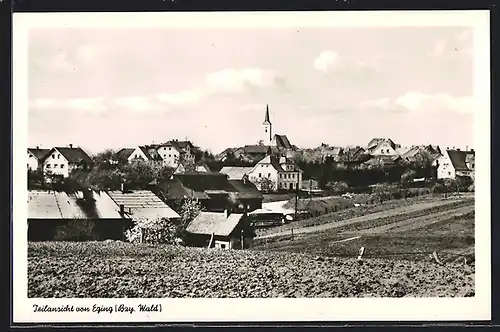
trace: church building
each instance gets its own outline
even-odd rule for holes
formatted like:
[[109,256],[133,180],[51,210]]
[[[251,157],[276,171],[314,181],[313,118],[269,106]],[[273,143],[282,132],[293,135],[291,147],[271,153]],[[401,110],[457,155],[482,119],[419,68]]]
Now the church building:
[[266,105],[265,118],[263,124],[263,139],[264,145],[278,148],[279,150],[283,150],[287,152],[291,152],[297,148],[291,144],[286,135],[272,134],[272,124],[270,120],[270,116],[269,109],[268,105]]

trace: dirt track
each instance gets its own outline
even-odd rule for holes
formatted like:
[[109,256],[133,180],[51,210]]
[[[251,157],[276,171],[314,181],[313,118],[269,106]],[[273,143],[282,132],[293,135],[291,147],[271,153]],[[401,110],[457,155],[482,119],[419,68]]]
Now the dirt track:
[[[413,204],[413,205],[396,208],[359,217],[357,217],[333,223],[324,224],[320,225],[294,229],[294,234],[298,235],[303,234],[320,232],[350,225],[371,221],[376,219],[400,215],[402,214],[416,212],[440,206],[444,206],[463,201],[460,199],[450,199],[446,200],[442,200],[430,202]],[[274,233],[257,237],[256,240],[290,235],[290,231],[283,231],[285,232]],[[473,204],[471,208],[474,208]]]

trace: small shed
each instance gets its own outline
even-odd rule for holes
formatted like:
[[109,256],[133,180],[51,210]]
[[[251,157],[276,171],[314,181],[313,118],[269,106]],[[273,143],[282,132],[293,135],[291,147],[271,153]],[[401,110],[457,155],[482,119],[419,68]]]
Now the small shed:
[[221,249],[233,249],[250,248],[254,234],[249,225],[246,214],[235,213],[231,213],[227,211],[221,212],[201,212],[188,226],[186,230],[189,234],[187,242],[192,245],[213,247]]

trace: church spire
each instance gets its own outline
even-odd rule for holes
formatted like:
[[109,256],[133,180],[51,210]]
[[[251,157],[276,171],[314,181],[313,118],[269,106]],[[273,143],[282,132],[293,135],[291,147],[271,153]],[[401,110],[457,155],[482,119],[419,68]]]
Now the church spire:
[[271,124],[269,114],[269,109],[267,104],[266,106],[265,119],[263,124]]

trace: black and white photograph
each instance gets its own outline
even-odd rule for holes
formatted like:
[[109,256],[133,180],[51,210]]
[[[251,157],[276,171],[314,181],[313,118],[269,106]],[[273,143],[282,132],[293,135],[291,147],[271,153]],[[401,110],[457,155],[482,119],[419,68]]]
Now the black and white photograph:
[[46,321],[181,320],[350,319],[487,319],[490,313],[490,251],[489,12],[349,12],[144,13],[14,14],[14,292],[20,320]]

